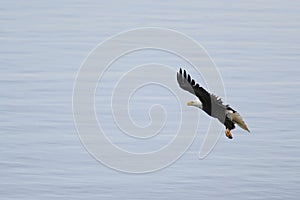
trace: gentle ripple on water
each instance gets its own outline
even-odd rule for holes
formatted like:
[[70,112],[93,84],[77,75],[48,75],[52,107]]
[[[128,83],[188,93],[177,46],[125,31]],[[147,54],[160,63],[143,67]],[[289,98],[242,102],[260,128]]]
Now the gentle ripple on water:
[[[0,22],[2,26],[0,33],[0,83],[0,122],[1,126],[0,151],[0,199],[172,199],[297,199],[300,195],[300,158],[298,126],[299,112],[299,62],[300,55],[299,42],[299,1],[273,1],[269,3],[258,1],[218,3],[214,2],[163,2],[155,3],[144,1],[127,3],[91,2],[76,1],[71,3],[67,1],[52,1],[40,3],[31,1],[21,2],[8,1],[2,3]],[[138,175],[125,174],[108,169],[92,158],[81,145],[74,126],[72,112],[72,93],[74,80],[81,63],[94,46],[108,37],[121,31],[141,26],[158,26],[172,28],[190,36],[205,46],[218,66],[224,82],[227,94],[227,101],[242,113],[253,133],[249,134],[237,129],[233,133],[235,138],[232,142],[222,136],[212,153],[205,160],[197,160],[198,152],[204,136],[203,128],[208,122],[206,115],[202,114],[197,138],[191,147],[183,157],[166,169],[153,173]],[[173,66],[179,63],[178,58],[170,57],[164,60],[164,53],[153,58],[144,58],[148,61],[163,60]],[[142,63],[144,57],[133,57]],[[122,74],[121,68],[116,70],[117,74]],[[132,63],[124,62],[128,67]],[[107,124],[111,123],[107,117]]]

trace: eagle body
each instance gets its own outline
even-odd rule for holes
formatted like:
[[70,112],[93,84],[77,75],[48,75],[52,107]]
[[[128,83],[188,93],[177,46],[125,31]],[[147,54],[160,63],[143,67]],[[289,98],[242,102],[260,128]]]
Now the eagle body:
[[219,120],[225,126],[226,130],[226,136],[232,140],[232,135],[230,131],[235,128],[235,124],[239,125],[243,129],[250,132],[246,124],[238,112],[233,109],[228,105],[224,105],[221,98],[213,94],[211,94],[202,87],[192,79],[190,75],[184,70],[180,69],[177,73],[177,81],[179,85],[182,89],[187,91],[198,97],[199,100],[187,102],[187,106],[193,106],[197,107],[201,109],[210,116]]

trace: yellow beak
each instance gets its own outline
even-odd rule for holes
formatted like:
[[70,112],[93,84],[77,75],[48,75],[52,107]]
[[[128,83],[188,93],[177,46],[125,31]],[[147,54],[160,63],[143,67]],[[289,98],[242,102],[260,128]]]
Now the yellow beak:
[[188,103],[187,101],[187,106],[192,106],[192,102],[190,100]]

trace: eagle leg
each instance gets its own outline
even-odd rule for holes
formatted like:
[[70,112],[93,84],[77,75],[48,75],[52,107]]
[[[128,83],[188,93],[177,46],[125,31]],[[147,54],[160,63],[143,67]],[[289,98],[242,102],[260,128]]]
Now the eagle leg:
[[230,139],[232,139],[233,138],[231,133],[229,129],[227,128],[225,132],[227,138],[228,137]]

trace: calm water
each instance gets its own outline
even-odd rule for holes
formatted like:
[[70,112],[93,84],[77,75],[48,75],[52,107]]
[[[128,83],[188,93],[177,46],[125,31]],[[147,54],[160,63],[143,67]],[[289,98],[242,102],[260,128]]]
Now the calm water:
[[[300,194],[300,137],[298,129],[299,123],[300,89],[300,3],[295,1],[254,1],[218,3],[193,1],[181,3],[166,1],[154,4],[149,1],[140,1],[136,3],[89,1],[51,1],[47,2],[29,1],[12,1],[2,2],[0,10],[0,84],[0,199],[208,199],[296,199]],[[204,160],[198,160],[198,152],[203,139],[208,118],[202,113],[197,137],[191,147],[182,158],[169,167],[154,173],[135,175],[118,172],[110,169],[97,162],[83,147],[76,132],[72,114],[72,90],[77,70],[90,51],[99,43],[109,37],[122,31],[143,26],[156,26],[170,28],[184,33],[195,39],[205,47],[218,66],[226,88],[227,101],[242,113],[253,134],[245,134],[239,129],[233,130],[234,140],[230,141],[222,136],[211,154]],[[152,53],[151,59],[140,56],[134,57],[140,62],[162,60],[164,54]],[[171,57],[164,62],[176,67],[177,59]],[[123,64],[129,66],[131,61],[125,59]],[[143,98],[138,104],[143,108]],[[186,109],[191,113],[198,110]],[[140,113],[138,106],[134,112]],[[112,122],[107,120],[108,125]]]

